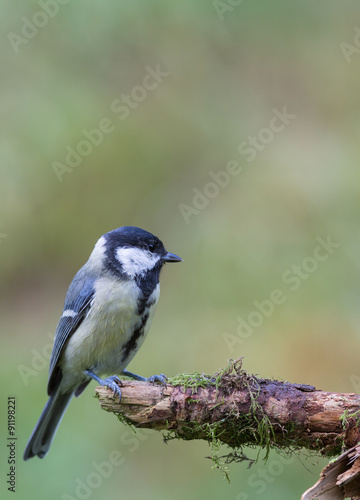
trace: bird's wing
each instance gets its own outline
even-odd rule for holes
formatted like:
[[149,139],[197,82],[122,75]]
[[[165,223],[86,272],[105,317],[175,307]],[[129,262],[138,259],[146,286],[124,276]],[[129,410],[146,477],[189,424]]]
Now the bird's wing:
[[91,307],[91,303],[94,295],[94,279],[85,278],[81,269],[70,286],[65,300],[64,311],[57,326],[53,348],[50,362],[48,388],[48,394],[51,394],[61,378],[61,370],[58,363],[68,341],[78,328],[88,313]]

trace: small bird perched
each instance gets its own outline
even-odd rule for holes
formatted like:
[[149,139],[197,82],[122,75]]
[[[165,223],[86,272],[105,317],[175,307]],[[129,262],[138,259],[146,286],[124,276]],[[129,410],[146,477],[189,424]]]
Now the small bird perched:
[[164,263],[183,261],[180,257],[166,251],[162,242],[154,235],[140,228],[129,226],[124,226],[102,235],[96,244],[87,262],[76,274],[69,288],[65,299],[64,310],[57,326],[50,363],[48,385],[47,390],[49,398],[24,452],[24,461],[36,455],[42,459],[47,453],[58,426],[73,395],[79,396],[93,378],[100,385],[108,386],[121,399],[120,379],[116,375],[100,378],[103,374],[114,373],[122,374],[137,380],[165,383],[166,378],[163,374],[145,378],[129,372],[125,369],[143,343],[151,324],[160,293],[159,276]]

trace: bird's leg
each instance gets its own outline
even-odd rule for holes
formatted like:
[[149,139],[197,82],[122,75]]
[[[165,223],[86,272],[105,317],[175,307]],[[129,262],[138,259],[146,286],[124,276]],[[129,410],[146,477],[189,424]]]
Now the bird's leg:
[[103,379],[99,377],[90,370],[85,370],[84,372],[85,374],[93,379],[97,382],[102,386],[106,386],[112,390],[113,390],[113,396],[118,395],[119,397],[119,403],[121,399],[121,390],[118,384],[122,385],[121,384],[121,381],[118,376],[115,375],[107,377],[108,378]]
[[153,375],[147,378],[138,375],[133,373],[126,370],[123,370],[122,374],[135,380],[142,381],[151,382],[149,383],[155,384],[155,382],[159,382],[162,385],[166,386],[167,377],[163,374],[157,375]]

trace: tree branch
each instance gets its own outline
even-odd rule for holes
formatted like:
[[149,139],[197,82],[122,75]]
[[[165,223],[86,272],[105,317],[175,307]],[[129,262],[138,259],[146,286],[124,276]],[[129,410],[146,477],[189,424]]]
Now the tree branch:
[[311,386],[258,378],[247,374],[242,368],[242,359],[230,362],[227,368],[211,376],[202,374],[182,375],[170,380],[167,387],[134,381],[121,381],[122,398],[120,403],[107,387],[97,387],[96,392],[102,408],[116,414],[121,414],[121,418],[137,427],[168,431],[165,439],[178,438],[186,440],[201,439],[209,441],[218,440],[235,449],[248,445],[264,447],[269,452],[270,447],[283,448],[288,451],[304,448],[328,455],[334,455],[355,445],[360,439],[358,424],[360,413],[360,396],[352,393],[333,393],[317,390]]

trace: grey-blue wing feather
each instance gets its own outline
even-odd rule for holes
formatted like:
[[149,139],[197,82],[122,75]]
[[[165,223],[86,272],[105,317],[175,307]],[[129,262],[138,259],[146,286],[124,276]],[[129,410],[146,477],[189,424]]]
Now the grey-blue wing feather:
[[86,277],[86,273],[83,267],[77,274],[70,286],[65,299],[64,311],[72,311],[76,315],[61,316],[56,330],[54,344],[50,361],[48,388],[48,393],[50,396],[57,385],[62,375],[58,363],[68,341],[75,332],[85,318],[90,308],[94,293],[94,284],[95,278]]

